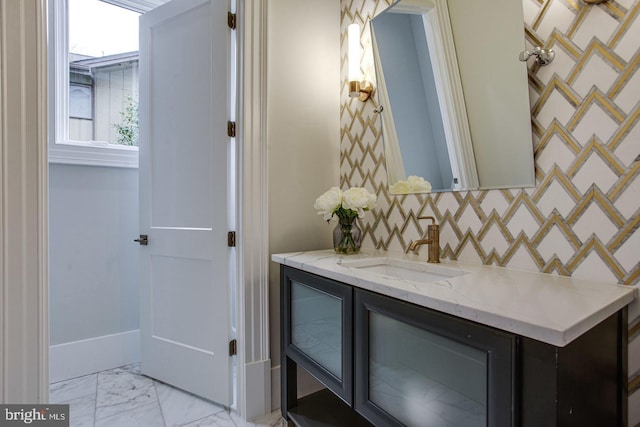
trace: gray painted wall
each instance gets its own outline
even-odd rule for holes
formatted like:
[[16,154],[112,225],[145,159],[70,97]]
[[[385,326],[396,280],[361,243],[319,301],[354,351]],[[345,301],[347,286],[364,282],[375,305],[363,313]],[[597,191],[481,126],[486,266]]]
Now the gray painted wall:
[[53,345],[139,329],[138,293],[139,248],[132,240],[138,235],[138,169],[49,164],[50,295],[50,341]]
[[[267,4],[268,13],[267,116],[269,159],[269,252],[274,253],[331,248],[334,222],[330,226],[317,214],[313,207],[316,198],[332,186],[339,186],[340,134],[340,5],[339,1],[314,0],[270,0]],[[280,363],[280,344],[279,321],[280,313],[279,264],[270,263],[270,346],[272,366],[277,368]],[[272,408],[279,408],[279,370],[275,368],[272,378]],[[301,380],[300,391],[305,394],[313,389]]]

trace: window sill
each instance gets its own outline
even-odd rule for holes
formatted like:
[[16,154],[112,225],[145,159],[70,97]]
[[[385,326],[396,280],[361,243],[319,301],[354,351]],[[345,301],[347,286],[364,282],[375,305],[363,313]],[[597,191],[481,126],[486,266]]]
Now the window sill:
[[100,142],[71,142],[67,143],[58,143],[49,145],[49,163],[96,166],[111,167],[138,168],[138,148],[111,144]]

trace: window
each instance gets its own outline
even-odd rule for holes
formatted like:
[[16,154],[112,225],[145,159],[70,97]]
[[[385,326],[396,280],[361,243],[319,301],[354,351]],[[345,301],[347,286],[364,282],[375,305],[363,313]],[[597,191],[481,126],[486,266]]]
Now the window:
[[[70,82],[69,97],[69,119],[82,119],[91,120],[93,119],[92,110],[92,86],[77,84],[72,81]],[[70,139],[76,139],[75,137]]]
[[160,0],[49,0],[50,20],[50,68],[53,72],[49,80],[52,103],[49,151],[50,162],[111,166],[138,167],[138,20],[141,13],[164,1]]

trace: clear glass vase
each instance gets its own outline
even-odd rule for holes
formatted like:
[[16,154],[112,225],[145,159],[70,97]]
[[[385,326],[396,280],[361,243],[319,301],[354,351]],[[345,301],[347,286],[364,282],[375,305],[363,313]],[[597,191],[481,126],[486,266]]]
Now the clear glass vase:
[[335,252],[339,254],[354,254],[359,252],[361,246],[362,232],[357,223],[357,217],[342,217],[338,216],[339,222],[333,230],[333,243]]

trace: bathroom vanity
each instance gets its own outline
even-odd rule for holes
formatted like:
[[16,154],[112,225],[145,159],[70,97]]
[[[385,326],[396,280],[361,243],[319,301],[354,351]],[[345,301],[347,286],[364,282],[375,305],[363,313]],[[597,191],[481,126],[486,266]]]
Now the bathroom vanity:
[[[637,288],[488,266],[465,265],[454,262],[430,265],[413,255],[391,255],[383,251],[341,257],[331,251],[310,252],[273,255],[273,260],[281,264],[281,381],[283,417],[299,426],[402,426],[582,426],[587,425],[626,426],[627,413],[627,305],[636,298]],[[300,399],[297,395],[297,367],[304,368],[327,388]]]

